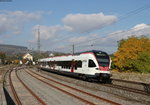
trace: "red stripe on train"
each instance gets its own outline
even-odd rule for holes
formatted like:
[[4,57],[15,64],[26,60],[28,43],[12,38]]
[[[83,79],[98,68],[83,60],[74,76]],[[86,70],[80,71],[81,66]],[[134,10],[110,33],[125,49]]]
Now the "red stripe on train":
[[108,71],[109,69],[109,67],[104,67],[100,66],[100,68],[99,66],[100,70],[104,71]]

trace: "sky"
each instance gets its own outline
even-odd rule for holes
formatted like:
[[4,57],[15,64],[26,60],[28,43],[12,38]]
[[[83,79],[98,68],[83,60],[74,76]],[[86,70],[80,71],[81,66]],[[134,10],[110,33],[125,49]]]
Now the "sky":
[[100,50],[108,52],[109,54],[113,53],[117,51],[117,45],[119,40],[127,38],[134,35],[139,37],[143,35],[149,37],[150,37],[150,1],[148,0],[0,0],[0,44],[4,44],[25,46],[33,50],[37,50],[38,30],[40,34],[40,50],[45,51],[57,51],[61,52],[72,53],[73,45],[75,52],[87,51],[88,50]]

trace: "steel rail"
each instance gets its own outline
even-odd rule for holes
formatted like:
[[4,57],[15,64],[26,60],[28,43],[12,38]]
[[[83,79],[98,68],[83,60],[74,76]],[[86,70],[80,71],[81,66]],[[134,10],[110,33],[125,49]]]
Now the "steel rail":
[[[122,82],[134,84],[141,85],[146,89],[144,90],[136,89],[124,86],[116,85],[117,86],[123,88],[125,88],[129,90],[133,90],[133,92],[136,91],[138,93],[150,96],[150,84],[140,82],[130,81],[117,79],[111,79],[114,81]],[[113,83],[113,85],[114,85],[114,84]]]
[[35,78],[48,85],[49,86],[50,86],[62,92],[64,92],[64,93],[76,98],[83,102],[84,102],[91,105],[97,105],[95,104],[94,103],[84,99],[85,98],[82,98],[73,94],[62,89],[56,86],[54,86],[54,85],[43,80],[38,78],[32,74],[28,72],[27,71],[28,74]]
[[126,80],[116,79],[112,78],[113,81],[123,82],[136,84],[141,85],[150,85],[150,84],[140,82],[130,81]]
[[9,74],[9,81],[12,92],[16,101],[18,105],[22,105],[22,104],[17,94],[12,82],[11,75],[12,69]]
[[38,102],[42,104],[43,105],[47,105],[44,101],[35,94],[26,84],[22,81],[18,75],[17,71],[15,72],[18,79],[22,84],[32,95],[33,96],[38,100]]
[[145,95],[150,96],[150,94],[149,94],[144,91],[137,89],[126,87],[118,85],[112,84],[103,84],[103,86],[105,86],[119,89],[127,91],[136,93]]
[[[117,79],[113,79],[112,77],[112,81],[122,82],[126,83],[130,83],[140,85],[144,87],[145,92],[147,92],[147,94],[150,94],[150,84],[146,83],[138,82],[125,80]],[[139,90],[141,89],[136,89]]]
[[[120,105],[120,104],[110,100],[97,96],[88,92],[86,92],[82,90],[69,86],[57,81],[53,80],[49,78],[47,78],[32,71],[31,72],[33,73],[48,80],[52,81],[60,85],[62,85],[66,87],[79,92],[93,97],[95,98],[106,102],[109,103],[116,105]],[[27,72],[29,73],[28,70]]]

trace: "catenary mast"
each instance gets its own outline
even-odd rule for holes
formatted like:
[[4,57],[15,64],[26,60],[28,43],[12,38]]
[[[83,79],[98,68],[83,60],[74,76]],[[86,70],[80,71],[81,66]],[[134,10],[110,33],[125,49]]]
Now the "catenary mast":
[[37,49],[40,54],[40,26],[38,26],[38,36],[37,45]]

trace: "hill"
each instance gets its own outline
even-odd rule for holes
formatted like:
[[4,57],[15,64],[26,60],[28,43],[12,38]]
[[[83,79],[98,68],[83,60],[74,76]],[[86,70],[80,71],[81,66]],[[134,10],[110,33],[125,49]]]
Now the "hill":
[[23,46],[12,45],[8,45],[0,44],[0,52],[3,52],[7,54],[8,55],[18,54],[21,53],[26,53],[28,50],[28,48]]

